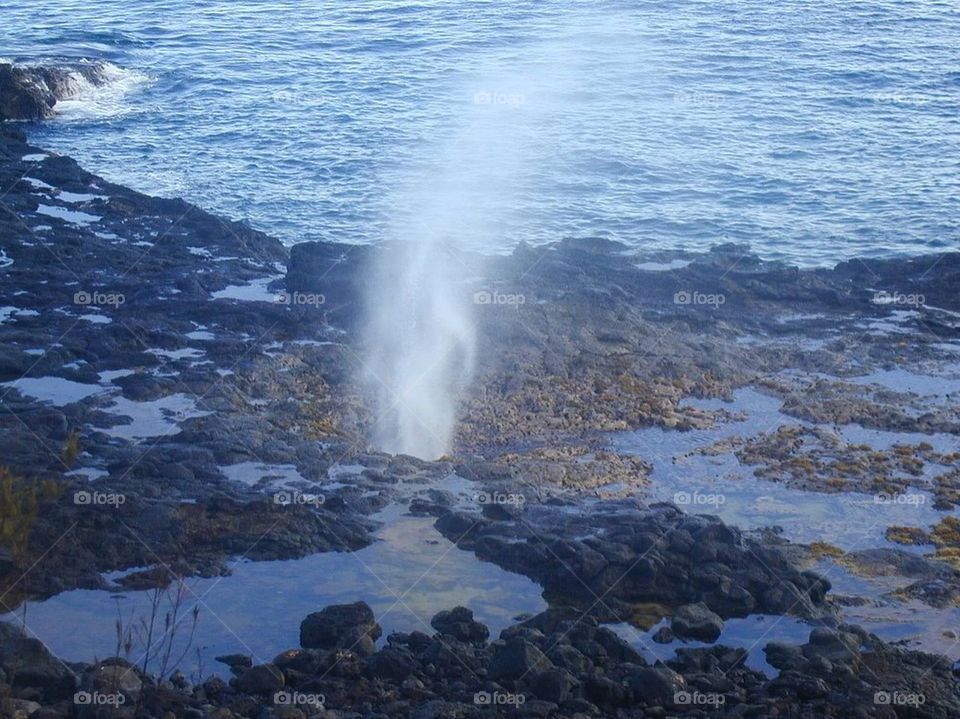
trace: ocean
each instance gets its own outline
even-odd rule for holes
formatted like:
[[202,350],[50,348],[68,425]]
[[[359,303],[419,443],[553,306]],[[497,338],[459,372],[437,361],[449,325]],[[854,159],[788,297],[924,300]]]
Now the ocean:
[[957,248],[960,224],[960,6],[953,2],[849,1],[439,2],[312,2],[69,0],[2,0],[0,4],[0,56],[30,63],[64,57],[102,58],[116,66],[115,82],[62,104],[60,117],[30,129],[33,143],[70,155],[92,172],[151,194],[178,196],[294,243],[310,239],[362,243],[438,232],[471,249],[503,253],[522,240],[535,245],[567,237],[607,237],[641,249],[703,249],[719,242],[748,242],[761,257],[824,266],[852,256],[933,253]]

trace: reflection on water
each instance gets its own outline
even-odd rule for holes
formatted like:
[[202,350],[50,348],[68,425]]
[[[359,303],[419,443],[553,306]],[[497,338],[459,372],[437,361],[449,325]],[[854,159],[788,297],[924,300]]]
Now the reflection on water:
[[[884,538],[886,528],[893,525],[930,527],[942,518],[942,513],[935,510],[929,493],[911,489],[927,498],[923,504],[876,503],[871,495],[850,492],[820,493],[791,488],[775,482],[755,479],[753,467],[743,466],[732,452],[718,455],[700,455],[692,452],[731,437],[750,437],[774,431],[781,425],[810,425],[779,411],[781,401],[748,388],[735,391],[733,403],[717,400],[686,402],[692,406],[712,410],[721,409],[745,415],[745,419],[722,424],[715,428],[682,432],[655,427],[612,435],[611,444],[614,451],[641,456],[654,464],[649,491],[657,500],[676,502],[684,511],[717,515],[726,522],[745,529],[778,526],[784,530],[784,536],[795,542],[827,542],[847,551],[872,546],[895,546]],[[893,442],[928,441],[936,447],[946,445],[949,435],[905,435],[848,425],[841,430],[846,441],[870,444],[878,449],[889,447]]]
[[[390,632],[418,630],[433,634],[428,622],[436,612],[459,605],[470,607],[479,621],[488,625],[494,638],[517,614],[542,611],[546,607],[536,583],[479,560],[471,553],[459,550],[432,528],[432,519],[403,516],[380,517],[389,521],[379,534],[381,541],[354,553],[323,553],[292,561],[238,562],[229,577],[189,580],[185,605],[186,613],[199,603],[200,617],[193,646],[201,648],[205,663],[204,672],[224,673],[226,668],[212,661],[214,656],[232,653],[252,654],[255,662],[268,662],[279,652],[299,645],[299,624],[305,616],[328,605],[365,600],[373,609],[386,637]],[[61,658],[74,661],[86,661],[115,654],[117,610],[127,623],[149,615],[149,592],[129,592],[112,596],[106,591],[73,590],[41,602],[30,603],[26,612],[27,628]],[[193,649],[181,667],[186,674],[196,669]],[[188,620],[178,636],[179,647],[190,630]],[[139,646],[130,658],[135,661],[143,654]],[[9,614],[2,619],[19,621]]]
[[[694,451],[730,437],[751,437],[776,430],[781,425],[811,425],[780,412],[780,400],[747,388],[735,391],[733,403],[714,400],[686,402],[690,405],[710,410],[724,409],[744,418],[709,429],[683,432],[655,427],[612,435],[610,444],[615,451],[642,456],[654,465],[648,492],[656,499],[674,502],[687,512],[713,514],[745,530],[778,525],[787,539],[799,543],[826,542],[846,551],[883,547],[924,554],[932,551],[930,546],[902,546],[886,540],[886,528],[899,525],[927,528],[939,522],[946,513],[934,509],[930,493],[913,488],[908,491],[924,496],[924,503],[876,503],[871,495],[848,492],[834,493],[808,492],[753,477],[754,467],[743,466],[732,452],[702,455]],[[839,606],[844,621],[858,624],[889,641],[906,640],[914,647],[943,654],[955,660],[960,658],[960,608],[937,609],[916,601],[902,602],[884,595],[915,580],[899,577],[856,577],[843,565],[824,560],[813,568],[833,584],[831,595],[848,595],[866,600],[859,606]],[[877,430],[850,424],[833,428],[850,444],[867,444],[878,450],[888,450],[896,444],[917,444],[925,441],[944,454],[955,450],[957,437],[945,434],[926,434]],[[634,628],[625,627],[623,638],[644,644],[649,658],[674,645],[658,645]],[[744,630],[743,620],[729,620],[721,642],[740,647],[726,633]],[[944,468],[928,462],[916,482],[924,484]],[[934,389],[926,377],[915,378],[909,389],[919,392]],[[896,372],[870,374],[870,381],[902,379]],[[903,392],[903,382],[892,388]],[[776,625],[782,629],[786,619]]]
[[[377,517],[385,522],[376,544],[357,552],[319,554],[295,561],[237,562],[230,577],[189,580],[185,610],[200,606],[200,621],[193,645],[202,649],[206,673],[225,670],[211,659],[219,654],[244,653],[263,663],[284,649],[297,646],[300,621],[308,614],[330,604],[364,600],[371,605],[386,635],[394,631],[430,631],[429,620],[437,612],[460,604],[470,607],[494,637],[519,614],[545,609],[538,585],[459,550],[432,528],[432,519],[402,516],[400,507],[392,506]],[[931,504],[875,504],[870,496],[852,493],[827,494],[801,491],[754,478],[752,468],[741,466],[734,455],[702,455],[690,453],[725,438],[771,431],[781,424],[805,424],[779,412],[780,401],[750,389],[740,389],[732,403],[697,401],[689,404],[710,409],[722,408],[745,418],[710,429],[685,432],[652,428],[612,435],[610,442],[615,451],[642,456],[655,465],[647,491],[657,500],[675,501],[678,496],[723,496],[723,502],[684,505],[685,511],[716,514],[729,523],[746,529],[778,525],[793,542],[826,541],[846,550],[891,546],[882,533],[890,525],[930,526],[943,516]],[[30,631],[66,660],[86,661],[116,653],[116,616],[129,625],[149,614],[149,593],[76,590],[27,606],[26,621]],[[960,609],[936,610],[915,602],[896,602],[883,595],[908,581],[901,578],[860,579],[832,561],[814,567],[834,584],[833,594],[867,598],[861,606],[842,606],[842,616],[889,640],[907,639],[923,648],[957,658],[960,633]],[[770,674],[761,648],[773,640],[803,643],[811,627],[798,619],[757,616],[728,620],[718,643],[751,649],[748,665]],[[888,449],[894,442],[928,441],[936,447],[952,439],[946,435],[911,435],[848,426],[838,428],[846,440]],[[651,660],[671,658],[678,646],[706,646],[695,642],[654,643],[651,637],[660,625],[645,633],[624,624],[612,627]],[[462,498],[474,492],[473,484],[453,475],[442,486]],[[190,672],[196,663],[190,654],[182,669]],[[905,551],[926,552],[930,547],[897,547]],[[137,660],[143,650],[136,646],[130,659]]]
[[[768,663],[763,649],[769,642],[783,642],[796,645],[805,643],[813,627],[799,618],[760,614],[740,618],[731,618],[726,620],[720,636],[715,644],[733,648],[742,648],[748,651],[746,666],[762,672],[768,677],[776,677],[780,672]],[[715,645],[699,641],[675,639],[669,642],[661,644],[654,642],[652,637],[661,627],[670,625],[666,618],[645,632],[626,623],[606,625],[651,663],[671,661],[676,655],[676,650],[682,648],[701,648]]]
[[910,647],[945,655],[955,662],[960,660],[960,608],[952,607],[937,609],[916,600],[902,601],[884,596],[911,583],[916,579],[894,576],[856,576],[829,559],[823,559],[813,567],[814,571],[830,577],[833,587],[831,593],[868,599],[861,604],[841,605],[840,611],[844,621],[862,626],[882,639],[889,642],[903,641]]

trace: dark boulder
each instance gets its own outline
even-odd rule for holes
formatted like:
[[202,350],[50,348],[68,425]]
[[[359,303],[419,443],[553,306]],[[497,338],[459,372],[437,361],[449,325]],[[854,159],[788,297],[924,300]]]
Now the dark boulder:
[[233,674],[238,674],[251,667],[253,663],[251,656],[240,654],[215,656],[215,661],[222,663],[228,666]]
[[660,644],[667,644],[675,640],[675,636],[672,630],[669,626],[662,626],[652,636],[653,641]]
[[799,700],[808,700],[826,697],[830,690],[828,685],[821,679],[803,674],[797,671],[787,670],[778,677],[771,681],[768,690],[771,695],[776,696],[794,697]]
[[372,678],[389,680],[397,682],[401,682],[409,677],[418,667],[417,661],[414,655],[406,649],[396,646],[388,646],[375,654],[367,661],[367,674]]
[[665,667],[645,667],[637,670],[629,677],[629,684],[636,700],[649,705],[660,706],[673,706],[678,693],[686,690],[686,683],[683,676]]
[[254,694],[266,694],[282,688],[285,684],[284,674],[280,669],[270,663],[251,667],[242,673],[235,681],[236,687],[241,691]]
[[856,634],[824,627],[817,627],[811,631],[808,644],[803,647],[803,653],[806,658],[813,660],[824,659],[832,663],[850,663],[859,660],[861,640]]
[[530,682],[530,686],[535,696],[545,701],[561,705],[569,696],[575,681],[567,672],[560,669],[549,669],[535,674]]
[[95,85],[103,84],[106,78],[104,64],[99,62],[72,63],[53,66],[23,66],[0,63],[0,120],[39,120],[53,116],[56,102],[70,96],[76,89],[79,82],[85,81]]
[[471,704],[441,700],[437,699],[426,702],[418,707],[412,715],[413,719],[474,719],[481,716],[479,708]]
[[336,319],[351,325],[362,313],[358,299],[364,296],[363,282],[369,279],[367,275],[376,247],[363,245],[350,245],[322,242],[302,242],[291,247],[285,282],[288,292],[314,293],[323,295],[323,308]]
[[274,658],[272,664],[282,670],[286,676],[290,673],[313,674],[318,673],[328,654],[322,650],[304,649],[290,649],[281,653]]
[[770,665],[778,669],[783,670],[798,669],[806,665],[806,660],[803,654],[802,647],[781,642],[771,642],[765,646],[764,651],[767,660]]
[[674,635],[678,637],[698,640],[706,642],[715,642],[719,637],[723,628],[723,620],[702,602],[693,604],[688,604],[680,607],[673,616],[671,626]]
[[376,623],[373,610],[363,601],[350,604],[328,606],[319,612],[308,615],[300,625],[300,645],[305,648],[332,649],[336,648],[355,649],[355,645],[366,644],[364,638],[374,641],[381,636],[381,627]]
[[537,717],[544,718],[552,716],[556,713],[558,706],[554,703],[535,699],[525,701],[517,707],[517,715],[524,717]]
[[488,674],[491,679],[510,678],[517,678],[533,671],[542,671],[552,668],[552,663],[536,646],[521,638],[516,638],[509,641],[493,655],[488,667]]
[[80,680],[80,691],[88,694],[115,695],[122,695],[124,704],[132,705],[138,701],[146,683],[139,669],[125,660],[117,658],[112,658],[99,663],[86,669],[83,673]]
[[[367,628],[360,626],[349,629],[341,638],[337,643],[337,647],[351,651],[360,656],[370,656],[376,653],[376,643],[370,632]],[[379,634],[379,628],[377,625],[377,634]]]
[[9,64],[0,64],[0,120],[39,120],[53,115],[53,109],[56,99],[48,89],[38,85],[25,68],[15,67]]
[[483,643],[489,636],[489,629],[481,623],[474,620],[473,612],[466,607],[458,606],[451,610],[442,611],[435,615],[431,621],[431,626],[442,634],[449,635],[461,641],[473,643]]
[[622,706],[631,703],[632,698],[630,690],[619,682],[602,675],[592,675],[587,678],[584,686],[586,698],[595,704],[602,706]]
[[78,676],[49,652],[42,642],[37,639],[23,636],[18,627],[6,622],[0,622],[0,667],[14,687],[35,688],[41,697],[52,700],[57,700],[71,698],[78,686]]

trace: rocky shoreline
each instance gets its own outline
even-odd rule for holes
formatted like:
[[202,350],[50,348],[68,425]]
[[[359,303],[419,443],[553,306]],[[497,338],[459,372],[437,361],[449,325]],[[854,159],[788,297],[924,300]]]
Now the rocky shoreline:
[[107,64],[97,61],[86,61],[64,60],[61,64],[23,65],[0,63],[0,121],[34,121],[54,117],[56,103],[70,97],[83,85],[100,86],[108,81]]
[[[30,145],[21,126],[0,123],[0,314],[5,528],[0,577],[8,622],[0,623],[0,695],[10,716],[296,717],[649,716],[953,716],[960,713],[960,690],[952,659],[896,645],[844,620],[850,604],[917,602],[952,623],[960,600],[960,534],[954,528],[958,482],[960,307],[960,256],[848,261],[832,269],[803,270],[762,260],[740,246],[718,245],[710,253],[641,253],[609,240],[563,240],[547,247],[518,247],[510,257],[460,256],[478,280],[463,290],[473,295],[483,351],[452,455],[435,462],[378,453],[366,443],[372,410],[356,380],[363,276],[382,248],[304,242],[289,249],[247,226],[211,215],[184,201],[147,197],[88,173],[72,160]],[[437,533],[482,560],[530,578],[542,588],[549,609],[505,629],[497,639],[463,607],[422,619],[426,630],[383,636],[372,611],[362,603],[321,608],[301,625],[301,646],[255,667],[249,657],[225,657],[232,679],[146,671],[128,656],[83,664],[57,660],[30,633],[29,603],[75,589],[126,592],[175,587],[183,578],[228,576],[238,560],[290,560],[322,552],[352,552],[376,542],[381,510],[391,506],[434,519]],[[671,504],[655,496],[663,465],[737,466],[741,483],[897,504],[927,504],[939,524],[917,518],[877,528],[891,540],[877,546],[869,532],[843,546],[795,542],[775,521],[739,528],[719,517],[721,492],[701,507],[679,492]],[[717,643],[726,621],[758,615],[799,617],[810,625],[808,641],[794,645],[757,638],[772,673],[750,667],[750,651]],[[779,405],[777,420],[748,433],[721,433],[743,419],[730,403],[747,387]],[[711,646],[680,646],[672,659],[653,662],[606,625],[623,623],[654,634],[652,643],[705,642]],[[880,600],[836,593],[832,576],[900,576],[903,585]],[[707,437],[662,462],[644,431],[662,437]],[[459,494],[439,487],[450,476],[470,488]],[[617,449],[621,436],[640,443],[634,453]],[[56,100],[34,98],[39,119]]]
[[[36,640],[22,638],[14,627],[1,623],[0,662],[19,698],[7,700],[8,711],[34,717],[85,716],[236,717],[277,716],[464,718],[488,716],[569,717],[611,716],[630,717],[697,716],[762,717],[954,716],[960,708],[950,662],[931,655],[894,648],[852,625],[816,628],[802,646],[768,643],[763,652],[780,674],[772,679],[745,665],[747,651],[720,646],[680,650],[676,659],[652,665],[617,634],[577,611],[553,609],[505,630],[498,639],[488,642],[488,628],[474,620],[469,608],[455,607],[431,618],[432,633],[393,633],[379,650],[374,643],[382,632],[367,604],[360,603],[330,606],[305,618],[301,626],[301,647],[281,653],[271,663],[254,665],[244,656],[221,657],[234,675],[229,683],[215,677],[192,686],[180,672],[159,683],[122,658],[87,665],[58,663]],[[702,606],[688,609],[690,632],[704,628]]]

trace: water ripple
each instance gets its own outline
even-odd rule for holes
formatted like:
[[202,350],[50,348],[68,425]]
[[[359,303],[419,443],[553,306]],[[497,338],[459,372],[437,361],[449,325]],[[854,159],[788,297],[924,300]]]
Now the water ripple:
[[270,3],[218,0],[135,3],[128,1],[22,0],[2,3],[4,55],[33,60],[54,56],[101,57],[154,78],[153,83],[126,97],[133,111],[101,117],[68,117],[33,131],[35,139],[115,181],[157,194],[182,196],[295,242],[310,238],[364,243],[379,240],[409,208],[406,198],[461,175],[464,192],[491,218],[482,231],[463,230],[467,241],[495,251],[522,239],[535,244],[571,235],[602,234],[642,247],[701,247],[727,239],[750,242],[761,254],[808,264],[829,263],[856,253],[877,255],[956,248],[960,211],[960,79],[954,54],[960,14],[953,4],[882,1],[869,3],[744,0],[740,2],[498,2],[455,5],[437,0],[404,3],[369,0],[317,7],[286,0]]

